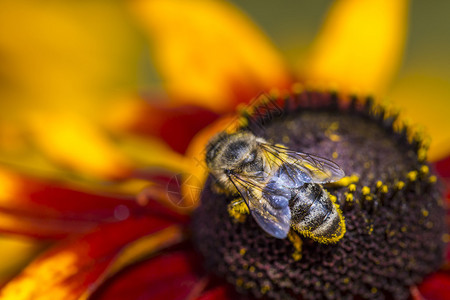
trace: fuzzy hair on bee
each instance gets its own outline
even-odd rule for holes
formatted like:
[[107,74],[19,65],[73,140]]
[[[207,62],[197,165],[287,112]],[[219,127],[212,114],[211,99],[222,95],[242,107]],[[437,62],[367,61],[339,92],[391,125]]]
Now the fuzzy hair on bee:
[[217,135],[211,140],[206,149],[206,163],[214,179],[213,187],[216,192],[239,197],[244,201],[255,220],[264,231],[273,236],[281,239],[286,238],[291,228],[305,236],[322,243],[334,243],[341,239],[345,232],[345,222],[338,206],[331,199],[321,184],[329,182],[337,181],[344,176],[344,172],[336,163],[318,156],[291,150],[282,145],[274,145],[248,131],[230,133],[223,132]]

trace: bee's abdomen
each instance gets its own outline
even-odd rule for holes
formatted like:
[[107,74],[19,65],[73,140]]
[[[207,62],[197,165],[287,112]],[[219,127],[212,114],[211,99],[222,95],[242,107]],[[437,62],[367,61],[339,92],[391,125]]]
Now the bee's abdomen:
[[304,184],[303,186],[296,190],[296,195],[291,201],[290,205],[292,217],[291,222],[292,227],[302,234],[323,243],[336,242],[342,237],[345,231],[345,224],[342,217],[338,209],[329,198],[328,194],[324,190],[321,185],[315,184]]

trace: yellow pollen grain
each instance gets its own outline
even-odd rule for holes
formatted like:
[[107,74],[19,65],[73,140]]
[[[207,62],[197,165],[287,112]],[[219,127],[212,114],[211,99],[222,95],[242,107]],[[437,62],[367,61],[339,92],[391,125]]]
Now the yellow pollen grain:
[[422,214],[425,218],[426,217],[429,215],[429,211],[425,209],[422,209]]
[[336,151],[332,153],[332,155],[333,159],[334,159],[338,158],[338,154]]
[[263,285],[261,288],[261,292],[262,294],[266,294],[270,289],[270,286],[268,285]]
[[249,212],[248,208],[244,201],[240,201],[242,200],[240,199],[237,200],[233,200],[228,206],[228,212],[231,218],[232,217],[235,221],[240,222],[244,222],[246,217],[245,216],[250,213]]
[[241,117],[243,118],[239,118],[238,122],[240,126],[241,127],[246,127],[248,124],[248,119],[245,117]]
[[300,261],[302,258],[302,254],[296,251],[292,254],[292,258],[296,261]]
[[290,137],[286,135],[282,137],[282,142],[284,143],[288,143],[290,141]]
[[238,278],[236,281],[236,285],[240,287],[243,286],[244,282],[245,281],[241,278]]
[[366,186],[365,185],[362,189],[362,194],[365,195],[369,195],[370,193],[370,188]]
[[335,134],[330,134],[329,137],[331,141],[336,142],[340,141],[340,139],[341,139],[339,135]]
[[382,184],[383,185],[382,181],[377,181],[376,186],[377,188],[381,188]]
[[256,269],[254,266],[250,266],[249,269],[250,272],[253,273],[257,270]]
[[329,194],[330,201],[331,200],[334,204],[337,200],[337,197],[333,195]]
[[411,181],[413,182],[417,179],[418,173],[417,171],[411,171],[407,174],[407,178]]
[[406,226],[402,226],[401,229],[402,232],[406,232],[407,231],[407,227]]
[[350,279],[351,278],[347,277],[345,279],[344,277],[343,283],[346,284],[350,283]]
[[431,183],[435,183],[437,181],[437,177],[434,175],[433,175],[429,177],[429,182]]
[[450,241],[450,234],[446,234],[448,233],[444,234],[443,234],[441,239],[443,239],[441,240],[445,243],[449,243]]
[[383,185],[381,188],[381,192],[384,193],[388,193],[388,189],[387,185]]
[[425,148],[420,148],[418,151],[417,156],[420,162],[421,161],[425,161],[427,156],[427,149]]
[[427,165],[423,165],[420,170],[422,174],[426,175],[427,174],[429,173],[429,167]]
[[371,289],[371,293],[375,294],[376,293],[378,292],[377,288],[373,287]]
[[355,192],[356,190],[356,185],[355,184],[351,184],[348,186],[348,190],[351,192]]
[[353,196],[352,194],[347,193],[345,194],[346,198],[346,201],[349,202],[353,202],[354,197]]
[[291,229],[288,234],[288,238],[291,243],[295,249],[292,255],[292,256],[296,262],[302,258],[302,240],[299,235],[294,232]]
[[397,181],[396,187],[398,190],[402,190],[404,188],[405,184],[403,181],[399,181],[398,183]]
[[346,176],[339,180],[339,181],[332,183],[333,186],[337,186],[342,187],[348,186],[353,183],[357,183],[359,181],[359,177],[356,175],[352,175],[350,176]]
[[328,128],[328,130],[335,131],[339,128],[339,123],[337,122],[332,122]]
[[244,256],[245,255],[247,251],[246,248],[241,248],[239,252],[241,256]]

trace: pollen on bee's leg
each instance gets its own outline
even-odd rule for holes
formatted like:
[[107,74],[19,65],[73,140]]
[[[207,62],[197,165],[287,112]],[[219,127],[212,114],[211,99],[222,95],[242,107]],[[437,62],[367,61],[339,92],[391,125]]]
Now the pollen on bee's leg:
[[[292,220],[303,221],[300,212],[310,213],[306,210],[291,211],[291,229],[286,239],[278,239],[265,233],[254,218],[248,215],[247,206],[232,206],[233,195],[218,194],[210,189],[211,176],[205,186],[200,205],[194,213],[192,222],[194,243],[205,258],[207,267],[228,280],[239,291],[251,296],[273,299],[409,299],[411,286],[418,284],[426,275],[437,270],[442,264],[445,252],[445,243],[449,240],[446,228],[442,184],[426,160],[428,142],[422,134],[415,134],[411,126],[401,122],[399,114],[377,105],[373,100],[354,97],[342,97],[337,94],[313,91],[301,91],[275,100],[273,105],[265,106],[281,109],[283,113],[263,113],[263,108],[245,116],[248,120],[243,129],[272,144],[280,143],[289,150],[300,151],[329,159],[338,164],[348,176],[337,182],[324,184],[339,216],[333,219],[341,230],[329,230],[336,235],[322,237],[312,229],[303,231],[293,226]],[[241,222],[237,222],[240,216],[248,216]]]
[[249,211],[247,206],[242,198],[239,198],[232,201],[228,204],[228,212],[231,218],[238,222],[244,222],[246,219],[246,215],[248,215]]
[[301,238],[295,231],[291,229],[288,234],[288,239],[292,244],[295,250],[294,251],[292,254],[292,258],[296,261],[297,261],[301,260],[302,256],[302,246],[303,242]]
[[356,183],[359,181],[359,176],[355,174],[354,174],[350,176],[346,176],[342,178],[338,181],[326,184],[329,186],[336,187],[346,187]]

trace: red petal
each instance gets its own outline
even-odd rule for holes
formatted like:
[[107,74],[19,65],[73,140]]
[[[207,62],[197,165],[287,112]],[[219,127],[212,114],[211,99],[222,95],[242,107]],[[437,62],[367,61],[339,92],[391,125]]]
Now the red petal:
[[447,157],[438,161],[434,163],[436,170],[439,174],[441,177],[445,178],[450,179],[450,156]]
[[426,300],[446,300],[450,299],[450,275],[445,273],[435,273],[425,279],[423,283],[418,287],[421,294]]
[[188,297],[197,286],[201,280],[194,266],[197,259],[193,254],[187,251],[181,251],[172,253],[161,255],[137,266],[106,283],[104,287],[98,291],[91,299],[119,300],[126,299],[151,299],[155,300],[162,299],[188,299]]
[[207,291],[195,300],[219,300],[244,299],[243,295],[238,295],[231,286],[227,286],[223,285],[223,286],[216,287],[212,289]]
[[[182,237],[179,228],[171,226],[171,222],[162,219],[134,218],[122,222],[100,226],[96,230],[77,239],[60,245],[47,252],[31,264],[18,276],[5,286],[0,295],[0,299],[23,299],[40,298],[74,300],[83,296],[87,296],[97,288],[101,282],[127,265],[134,262],[138,259],[151,254],[165,247],[179,242]],[[157,272],[163,272],[162,268]]]
[[28,235],[43,238],[62,238],[69,234],[86,232],[102,223],[118,222],[132,216],[142,215],[148,217],[165,218],[175,223],[186,222],[187,218],[168,209],[155,201],[149,201],[143,206],[137,203],[132,196],[97,194],[81,191],[53,182],[42,182],[29,178],[20,177],[14,174],[8,174],[8,178],[12,183],[12,187],[7,196],[0,197],[0,231]]
[[130,129],[142,134],[147,134],[159,137],[165,140],[169,146],[180,153],[184,153],[188,145],[192,138],[198,131],[218,118],[218,115],[204,108],[193,106],[182,106],[174,107],[163,104],[149,103],[140,109],[139,114],[133,121],[134,123],[129,125]]

